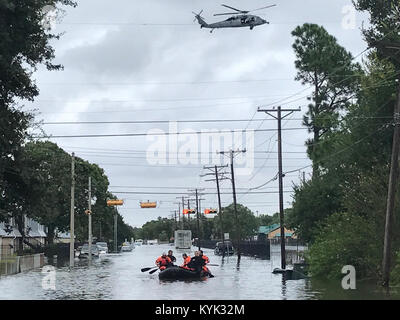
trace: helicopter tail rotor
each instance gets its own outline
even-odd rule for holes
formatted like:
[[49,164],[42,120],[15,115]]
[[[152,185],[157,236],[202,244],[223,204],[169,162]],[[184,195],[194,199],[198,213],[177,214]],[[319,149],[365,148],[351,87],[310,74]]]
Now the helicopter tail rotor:
[[194,20],[192,21],[195,22],[199,16],[201,18],[203,19],[205,18],[201,17],[201,13],[204,11],[202,9],[198,14],[192,11],[192,12],[195,16]]

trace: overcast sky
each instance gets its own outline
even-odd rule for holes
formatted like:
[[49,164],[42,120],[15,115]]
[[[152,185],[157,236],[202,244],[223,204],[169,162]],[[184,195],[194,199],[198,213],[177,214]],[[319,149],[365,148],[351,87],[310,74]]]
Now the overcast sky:
[[[356,56],[367,47],[359,31],[363,21],[367,22],[366,17],[356,13],[355,28],[350,28],[346,7],[352,4],[350,0],[279,0],[272,2],[257,0],[219,2],[208,0],[119,0],[115,1],[95,0],[81,0],[76,9],[68,8],[64,20],[56,26],[56,32],[66,32],[60,41],[55,42],[56,62],[64,65],[64,72],[50,72],[41,67],[35,74],[41,94],[33,104],[26,104],[27,108],[35,107],[41,112],[36,118],[45,122],[78,121],[196,120],[253,119],[245,122],[201,123],[179,123],[174,132],[212,130],[252,129],[263,130],[254,133],[254,153],[251,149],[252,134],[243,135],[242,145],[234,146],[250,149],[244,160],[234,165],[239,171],[236,180],[238,202],[247,206],[256,214],[272,214],[278,211],[278,181],[273,181],[261,189],[250,191],[263,193],[245,194],[249,188],[255,188],[272,179],[278,172],[276,122],[270,116],[256,112],[257,107],[268,107],[303,108],[283,121],[284,129],[295,128],[283,132],[284,171],[291,171],[310,165],[303,142],[309,137],[300,120],[307,108],[306,96],[312,91],[294,80],[296,74],[291,32],[296,26],[307,22],[321,24],[338,39],[339,43]],[[139,227],[149,220],[170,216],[178,207],[174,202],[190,188],[206,188],[202,208],[217,208],[215,182],[205,182],[199,175],[207,173],[199,159],[193,159],[191,164],[183,164],[184,153],[190,144],[200,154],[215,153],[216,150],[206,150],[199,135],[146,136],[140,135],[121,137],[52,138],[60,147],[104,168],[110,180],[110,190],[126,201],[119,211],[130,225]],[[45,133],[55,136],[168,132],[168,123],[125,124],[43,125]],[[202,15],[207,22],[215,22],[228,17],[214,17],[213,13],[230,12],[221,3],[245,10],[250,10],[277,3],[275,8],[254,12],[271,23],[254,28],[219,29],[210,34],[209,29],[200,29],[192,13],[204,10]],[[169,149],[167,162],[154,165],[157,155],[146,159],[146,152],[156,143],[162,143],[165,137]],[[297,183],[304,170],[309,178],[310,168],[288,174],[284,179],[285,207],[290,207],[292,186]],[[222,182],[224,206],[232,202],[231,185],[228,179]],[[139,201],[158,201],[158,209],[140,209]],[[239,169],[244,166],[251,166],[254,160],[254,168],[249,175]],[[180,157],[173,162],[175,144]],[[221,149],[229,150],[230,145],[222,145]],[[134,194],[134,192],[148,192],[153,194]],[[213,165],[210,159],[206,165]]]

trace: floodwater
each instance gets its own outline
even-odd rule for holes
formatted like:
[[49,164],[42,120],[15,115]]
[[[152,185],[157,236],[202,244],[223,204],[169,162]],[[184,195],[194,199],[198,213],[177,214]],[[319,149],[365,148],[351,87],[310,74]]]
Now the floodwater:
[[312,279],[290,280],[284,280],[280,274],[272,274],[273,269],[280,266],[280,258],[279,251],[276,247],[271,248],[271,260],[264,260],[242,256],[239,268],[237,264],[237,256],[232,256],[223,258],[214,255],[213,250],[204,249],[204,253],[210,258],[210,263],[219,265],[209,267],[215,277],[200,281],[180,281],[166,282],[158,280],[158,271],[151,275],[147,272],[140,272],[141,268],[153,266],[155,260],[164,251],[172,249],[177,259],[177,264],[181,263],[183,251],[179,251],[168,245],[144,245],[136,247],[132,252],[105,255],[93,260],[90,266],[86,260],[75,260],[76,265],[71,272],[68,265],[55,267],[53,272],[42,272],[48,269],[39,269],[0,278],[0,299],[36,300],[51,299],[65,300],[70,299],[78,300],[83,299],[128,300],[279,300],[340,299],[398,299],[400,296],[395,294],[388,297],[374,284],[366,283],[357,283],[357,290],[343,290],[340,283],[330,283],[318,282]]

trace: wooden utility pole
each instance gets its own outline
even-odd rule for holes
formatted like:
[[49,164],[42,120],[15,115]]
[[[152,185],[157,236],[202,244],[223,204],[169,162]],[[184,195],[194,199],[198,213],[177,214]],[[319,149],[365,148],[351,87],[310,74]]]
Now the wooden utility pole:
[[235,153],[244,153],[246,152],[245,148],[244,150],[239,150],[235,151],[231,150],[227,152],[223,151],[218,153],[224,155],[228,153],[230,157],[231,177],[233,196],[234,205],[235,221],[237,233],[237,249],[238,263],[239,265],[241,257],[240,244],[241,239],[240,224],[237,210],[237,206],[236,191],[235,187],[234,166],[233,162],[234,158]]
[[391,160],[391,167],[389,179],[386,213],[385,228],[383,259],[382,266],[383,274],[383,286],[387,288],[389,287],[390,276],[391,258],[392,227],[395,202],[395,197],[397,190],[399,171],[399,162],[400,140],[400,85],[399,87],[397,96],[397,100],[394,112],[394,125],[395,125],[393,137],[393,142]]
[[[199,199],[199,191],[205,190],[203,189],[200,190],[196,188],[197,189],[193,190],[195,197],[196,205],[196,210],[197,228],[198,246],[198,250],[201,250],[200,239],[201,239],[200,232],[200,219],[199,214],[200,208],[199,201],[205,199]],[[189,203],[189,198],[188,200],[188,205]],[[191,191],[193,191],[192,190],[188,190]]]
[[[279,174],[278,172],[279,182],[279,199],[280,221],[281,248],[281,269],[286,269],[286,261],[285,238],[284,216],[283,187],[283,175],[282,152],[282,137],[281,133],[282,129],[282,120],[294,112],[302,110],[300,109],[283,109],[282,110],[280,106],[276,109],[264,109],[258,108],[258,112],[262,112],[266,113],[274,118],[278,121],[278,166]],[[284,116],[282,118],[282,112],[289,112]],[[277,116],[272,115],[272,112],[277,112]]]
[[[219,212],[218,214],[219,216],[220,227],[221,239],[224,244],[224,237],[222,213],[222,208],[220,192],[220,188],[219,181],[221,180],[230,179],[223,176],[220,179],[219,175],[228,174],[226,173],[221,173],[220,170],[228,167],[228,165],[223,166],[219,166],[215,165],[214,167],[204,167],[204,169],[213,170],[214,170],[214,172],[209,174],[201,175],[201,177],[203,177],[209,175],[215,175],[215,179],[204,180],[207,181],[216,181],[217,191],[218,200]],[[224,252],[223,250],[223,254],[224,256]]]
[[117,253],[118,252],[117,237],[117,222],[118,220],[117,209],[115,209],[114,218],[114,253]]
[[74,259],[75,255],[74,246],[74,208],[75,204],[74,203],[75,183],[75,155],[76,154],[72,153],[71,168],[71,198],[70,219],[70,268],[74,267]]

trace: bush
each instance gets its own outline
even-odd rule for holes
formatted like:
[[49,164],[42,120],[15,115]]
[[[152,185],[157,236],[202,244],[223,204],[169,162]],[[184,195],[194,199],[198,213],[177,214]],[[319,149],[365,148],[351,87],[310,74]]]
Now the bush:
[[351,265],[355,267],[358,279],[368,276],[377,276],[377,267],[380,263],[381,250],[382,246],[370,223],[364,218],[354,214],[348,213],[335,213],[324,221],[323,225],[319,230],[316,240],[308,252],[306,257],[309,264],[311,275],[318,278],[338,279],[344,276],[341,272],[344,265]]
[[395,266],[391,273],[391,281],[394,286],[400,286],[400,250],[396,255],[396,261]]

